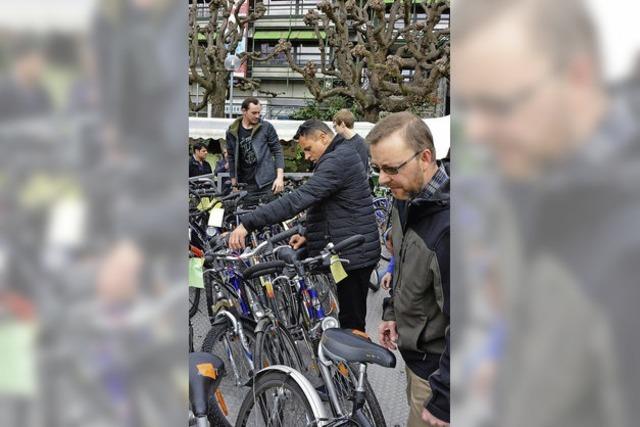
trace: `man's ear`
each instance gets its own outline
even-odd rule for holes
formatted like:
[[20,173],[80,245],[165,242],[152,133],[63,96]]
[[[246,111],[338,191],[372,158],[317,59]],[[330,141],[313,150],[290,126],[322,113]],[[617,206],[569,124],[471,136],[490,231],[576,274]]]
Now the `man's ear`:
[[435,162],[436,159],[435,159],[431,150],[429,149],[424,149],[420,157],[422,161],[423,161],[430,164],[434,162]]

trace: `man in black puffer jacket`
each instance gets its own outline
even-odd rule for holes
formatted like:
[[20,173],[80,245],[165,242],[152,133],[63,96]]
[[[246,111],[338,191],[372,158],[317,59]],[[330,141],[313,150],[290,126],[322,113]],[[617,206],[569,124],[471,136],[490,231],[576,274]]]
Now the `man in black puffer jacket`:
[[310,257],[316,255],[330,242],[336,244],[354,235],[360,234],[366,238],[363,245],[343,252],[340,256],[349,260],[349,264],[344,267],[349,276],[337,285],[340,312],[339,319],[341,327],[365,331],[366,300],[370,276],[380,257],[380,247],[377,227],[369,188],[363,164],[355,150],[339,141],[326,124],[319,120],[311,119],[302,124],[298,130],[296,138],[307,159],[316,163],[313,175],[306,183],[294,191],[257,209],[251,213],[242,216],[240,225],[233,233],[230,239],[230,248],[237,249],[243,248],[248,231],[285,220],[306,209],[306,236],[293,236],[291,243],[296,249],[306,242]]

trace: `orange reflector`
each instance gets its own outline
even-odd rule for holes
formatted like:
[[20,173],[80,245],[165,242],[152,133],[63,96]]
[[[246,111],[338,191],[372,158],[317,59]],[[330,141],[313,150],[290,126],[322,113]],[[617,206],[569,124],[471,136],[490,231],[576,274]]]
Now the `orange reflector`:
[[345,377],[347,377],[349,376],[349,372],[346,366],[343,362],[341,362],[337,365],[339,373]]
[[224,416],[228,416],[228,408],[226,404],[226,402],[220,390],[218,388],[215,393],[215,396],[218,403],[220,409],[224,415]]
[[204,364],[200,364],[196,365],[197,368],[199,373],[203,376],[215,379],[217,378],[217,372],[213,365],[210,363],[202,363]]
[[368,339],[370,339],[368,335],[364,332],[359,330],[353,329],[352,328],[352,333],[361,337]]

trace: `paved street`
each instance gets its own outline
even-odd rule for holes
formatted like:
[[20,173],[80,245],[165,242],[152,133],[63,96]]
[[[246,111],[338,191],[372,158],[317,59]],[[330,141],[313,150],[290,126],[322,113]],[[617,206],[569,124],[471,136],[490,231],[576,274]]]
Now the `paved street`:
[[[386,419],[387,425],[391,427],[404,426],[408,412],[406,397],[406,382],[403,362],[400,356],[396,351],[397,365],[395,369],[388,369],[373,365],[369,366],[367,371],[369,380],[373,387]],[[375,293],[370,291],[368,298],[367,332],[375,342],[377,335],[377,327],[381,318],[382,299],[389,294],[385,291],[381,290]],[[194,345],[196,349],[200,348],[208,329],[208,321],[199,313],[193,318],[194,334]],[[206,312],[203,302],[204,298],[201,298],[201,313]]]

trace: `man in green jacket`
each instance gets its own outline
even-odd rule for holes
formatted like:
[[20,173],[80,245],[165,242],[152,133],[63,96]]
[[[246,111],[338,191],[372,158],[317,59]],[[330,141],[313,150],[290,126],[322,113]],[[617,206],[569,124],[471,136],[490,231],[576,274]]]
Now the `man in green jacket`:
[[261,104],[257,98],[249,97],[244,100],[241,109],[243,115],[232,123],[226,133],[229,169],[232,187],[234,187],[239,183],[244,183],[249,194],[247,201],[255,203],[261,200],[268,201],[273,198],[273,193],[278,193],[284,190],[284,157],[277,133],[272,124],[265,120],[261,119]]
[[390,188],[396,200],[392,215],[392,238],[395,263],[394,272],[394,293],[383,314],[383,321],[378,328],[380,343],[390,349],[399,348],[407,367],[407,392],[410,408],[407,426],[448,426],[449,420],[449,239],[449,176],[443,164],[437,161],[431,131],[421,119],[407,112],[390,115],[378,123],[367,136],[372,156],[372,168],[379,173],[380,183]]

